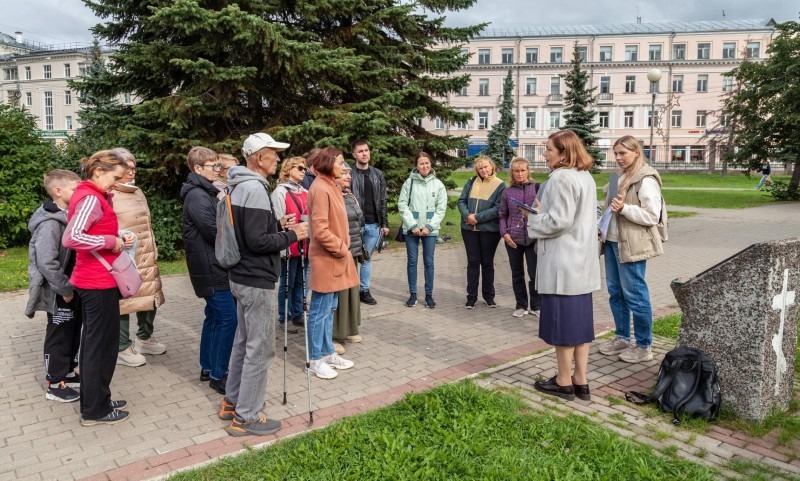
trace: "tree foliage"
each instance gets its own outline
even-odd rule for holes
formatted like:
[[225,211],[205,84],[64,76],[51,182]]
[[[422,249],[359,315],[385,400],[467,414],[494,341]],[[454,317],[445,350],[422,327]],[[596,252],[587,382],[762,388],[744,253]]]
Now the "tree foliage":
[[600,151],[596,146],[598,140],[595,134],[599,133],[599,127],[595,120],[597,112],[591,108],[595,101],[594,93],[597,87],[588,88],[590,73],[581,67],[581,61],[576,42],[574,47],[570,70],[563,76],[567,89],[565,97],[565,124],[561,129],[574,131],[583,142],[588,152],[594,160],[593,171],[600,168],[604,165],[600,157]]
[[49,142],[44,140],[38,135],[35,118],[23,110],[6,104],[0,104],[0,248],[24,244],[29,238],[27,223],[33,213],[46,197],[43,185],[43,174],[57,163],[59,154],[56,148]]
[[[237,155],[244,137],[261,130],[293,145],[286,155],[299,155],[313,147],[335,146],[349,153],[351,141],[362,138],[370,143],[376,166],[384,170],[391,191],[396,191],[410,170],[410,161],[422,148],[433,156],[438,173],[445,174],[460,161],[446,153],[465,144],[464,138],[431,134],[418,125],[417,119],[436,116],[447,122],[467,121],[471,115],[453,110],[438,100],[468,84],[469,75],[450,76],[467,62],[459,47],[484,27],[444,28],[444,16],[434,16],[470,7],[476,0],[364,0],[357,2],[337,0],[279,2],[264,0],[83,0],[104,21],[92,29],[99,38],[117,47],[111,66],[90,89],[91,94],[107,98],[129,91],[142,100],[128,112],[121,112],[115,123],[124,132],[125,145],[153,167],[153,182],[170,190],[182,181],[186,153],[194,144]],[[451,46],[447,48],[432,48],[441,42]]]
[[776,25],[777,32],[767,50],[767,57],[763,62],[753,61],[744,62],[731,73],[742,86],[725,101],[725,111],[729,113],[736,129],[733,139],[734,148],[733,161],[752,170],[756,170],[765,158],[794,163],[794,173],[783,197],[796,199],[800,198],[798,186],[800,182],[800,23],[792,21]]
[[488,135],[488,147],[483,153],[493,159],[497,165],[503,166],[506,161],[510,161],[515,155],[514,149],[510,147],[509,142],[515,124],[514,105],[514,83],[512,77],[512,72],[510,69],[503,83],[503,92],[498,121],[493,125]]

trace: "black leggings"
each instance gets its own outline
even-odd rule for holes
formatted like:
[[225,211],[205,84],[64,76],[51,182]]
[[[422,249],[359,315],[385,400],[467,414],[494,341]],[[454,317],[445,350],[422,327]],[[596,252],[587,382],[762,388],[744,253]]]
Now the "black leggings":
[[115,370],[118,352],[119,334],[120,327],[119,292],[117,287],[109,289],[93,290],[77,289],[83,308],[83,331],[81,339],[80,369],[81,387],[80,410],[84,420],[97,420],[112,412],[110,385]]
[[467,256],[467,299],[473,301],[477,300],[479,279],[481,277],[481,288],[483,299],[487,301],[494,301],[495,294],[494,283],[494,259],[500,236],[498,232],[476,231],[461,229]]

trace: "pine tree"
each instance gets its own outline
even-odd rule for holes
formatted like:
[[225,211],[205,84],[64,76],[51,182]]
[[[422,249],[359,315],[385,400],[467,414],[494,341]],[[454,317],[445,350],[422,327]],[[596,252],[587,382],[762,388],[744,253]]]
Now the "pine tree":
[[516,154],[513,148],[510,147],[509,142],[513,129],[515,121],[515,116],[513,112],[514,106],[514,100],[513,96],[514,84],[512,77],[512,71],[509,70],[507,76],[504,80],[503,85],[503,95],[499,112],[499,119],[492,127],[488,135],[488,147],[483,153],[493,159],[498,166],[503,167],[506,161],[510,161]]
[[[167,2],[142,2],[135,0],[84,0],[94,13],[107,21],[93,28],[96,35],[118,48],[104,82],[93,90],[102,95],[133,92],[141,101],[124,120],[129,145],[164,170],[159,182],[173,186],[182,180],[186,152],[194,145],[204,145],[221,152],[238,153],[243,139],[253,132],[264,131],[292,145],[287,155],[298,155],[312,147],[333,146],[343,149],[348,159],[351,142],[359,138],[369,141],[376,166],[384,170],[392,193],[397,191],[409,172],[411,159],[423,148],[433,156],[438,174],[445,173],[460,162],[446,153],[464,146],[465,138],[433,135],[417,125],[417,118],[438,117],[449,123],[469,120],[470,115],[445,106],[439,99],[469,83],[469,75],[450,76],[466,63],[460,46],[479,32],[485,25],[457,28],[443,27],[444,17],[430,17],[423,12],[441,13],[468,8],[476,0],[365,0],[353,2],[343,0],[276,2],[264,0],[179,0]],[[450,47],[432,48],[442,42]]]
[[588,88],[589,74],[586,70],[582,69],[580,56],[576,42],[573,52],[570,71],[564,77],[567,90],[565,97],[565,125],[560,129],[564,130],[568,129],[574,131],[583,142],[588,152],[595,161],[593,170],[597,170],[604,165],[600,157],[600,150],[596,147],[597,139],[595,134],[599,132],[599,127],[595,120],[597,113],[591,108],[595,101],[594,94],[596,87]]

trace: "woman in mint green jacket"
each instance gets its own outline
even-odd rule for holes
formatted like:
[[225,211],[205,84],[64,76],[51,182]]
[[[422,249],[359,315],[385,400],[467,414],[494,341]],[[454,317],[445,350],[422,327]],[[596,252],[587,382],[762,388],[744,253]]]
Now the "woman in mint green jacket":
[[417,301],[417,267],[419,245],[422,243],[425,286],[425,307],[434,308],[436,304],[432,296],[434,275],[434,252],[439,229],[446,212],[447,202],[447,193],[444,184],[435,176],[430,155],[422,151],[416,158],[416,167],[402,186],[398,202],[398,209],[403,221],[402,230],[405,235],[405,242],[407,250],[407,273],[410,296],[405,306],[414,307]]

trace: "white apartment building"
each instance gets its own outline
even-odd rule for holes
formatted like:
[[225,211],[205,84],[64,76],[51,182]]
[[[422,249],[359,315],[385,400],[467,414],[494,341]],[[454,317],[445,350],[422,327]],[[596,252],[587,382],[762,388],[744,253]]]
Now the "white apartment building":
[[[518,144],[517,153],[532,161],[536,167],[544,165],[541,155],[548,135],[564,125],[564,76],[568,71],[576,43],[585,68],[590,74],[589,87],[597,87],[595,108],[600,128],[598,146],[608,158],[614,141],[625,134],[640,138],[645,151],[649,155],[652,93],[656,93],[653,149],[655,164],[664,169],[713,169],[718,165],[727,134],[727,119],[721,111],[721,99],[734,88],[733,78],[725,75],[746,59],[756,61],[763,58],[775,31],[773,20],[742,20],[610,25],[550,26],[495,30],[489,29],[462,49],[469,55],[469,62],[461,72],[471,74],[470,86],[444,100],[455,109],[471,113],[473,120],[457,125],[446,125],[439,119],[427,119],[421,124],[431,131],[470,137],[469,155],[477,153],[486,142],[488,130],[498,120],[503,82],[510,68],[515,84],[515,106],[516,126],[511,138]],[[659,82],[650,83],[647,73],[656,68],[662,73]]]

